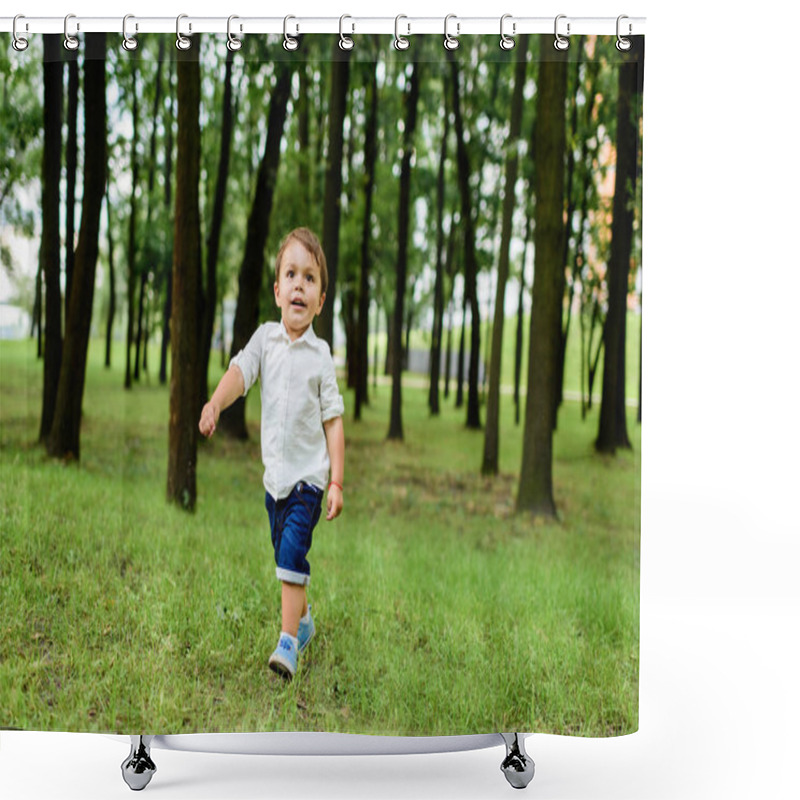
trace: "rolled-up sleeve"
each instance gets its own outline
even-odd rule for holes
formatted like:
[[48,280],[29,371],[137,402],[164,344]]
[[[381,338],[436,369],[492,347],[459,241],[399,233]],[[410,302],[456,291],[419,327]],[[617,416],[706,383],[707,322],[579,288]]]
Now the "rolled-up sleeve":
[[260,374],[263,352],[265,346],[264,325],[258,328],[244,348],[235,356],[231,360],[229,366],[238,366],[243,375],[244,383],[244,394],[246,395],[249,390],[258,379]]
[[320,395],[321,417],[322,422],[324,423],[336,417],[344,416],[344,402],[339,390],[336,378],[334,363],[329,353],[327,353],[324,362],[320,386]]

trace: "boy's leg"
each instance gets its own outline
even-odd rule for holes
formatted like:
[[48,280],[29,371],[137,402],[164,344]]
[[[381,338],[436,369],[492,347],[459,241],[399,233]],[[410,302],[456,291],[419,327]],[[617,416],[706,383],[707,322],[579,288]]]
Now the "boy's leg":
[[306,589],[305,585],[292,583],[282,581],[282,631],[297,637],[298,629],[300,618],[306,614],[308,608],[307,603]]

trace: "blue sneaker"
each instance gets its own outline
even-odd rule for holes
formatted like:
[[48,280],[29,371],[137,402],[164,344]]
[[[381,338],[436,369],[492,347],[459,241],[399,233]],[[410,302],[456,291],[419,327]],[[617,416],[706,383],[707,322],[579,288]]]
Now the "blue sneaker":
[[297,636],[298,642],[298,654],[303,652],[315,634],[316,630],[311,613],[311,606],[309,603],[308,608],[308,622],[305,622],[301,619],[299,623]]
[[279,639],[278,645],[270,657],[268,664],[271,669],[283,677],[291,680],[296,673],[298,652],[297,648],[291,639],[287,635],[282,634]]

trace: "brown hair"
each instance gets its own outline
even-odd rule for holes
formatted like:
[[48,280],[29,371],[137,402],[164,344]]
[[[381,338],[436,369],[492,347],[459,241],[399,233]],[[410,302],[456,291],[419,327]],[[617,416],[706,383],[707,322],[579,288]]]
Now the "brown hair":
[[279,251],[276,259],[276,281],[279,280],[281,263],[284,252],[291,240],[295,239],[301,243],[315,260],[320,269],[321,285],[321,293],[325,295],[328,285],[328,275],[326,258],[319,240],[317,236],[309,229],[305,227],[300,227],[293,230],[285,236],[281,243]]

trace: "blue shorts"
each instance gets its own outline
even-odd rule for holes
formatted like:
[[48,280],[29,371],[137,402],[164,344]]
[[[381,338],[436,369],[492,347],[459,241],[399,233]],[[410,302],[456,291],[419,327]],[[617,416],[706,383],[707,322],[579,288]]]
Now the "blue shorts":
[[312,542],[312,532],[320,517],[323,492],[320,488],[301,481],[294,488],[289,496],[276,502],[272,496],[267,492],[265,496],[266,509],[269,516],[276,566],[276,576],[280,581],[308,586],[310,580],[310,567],[307,558]]

